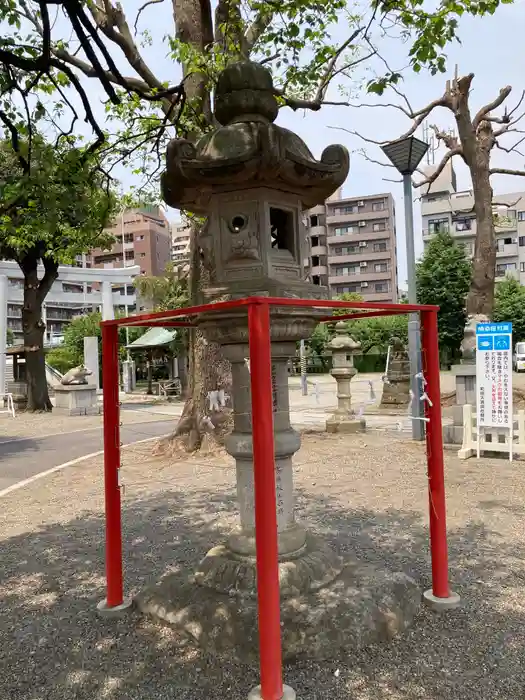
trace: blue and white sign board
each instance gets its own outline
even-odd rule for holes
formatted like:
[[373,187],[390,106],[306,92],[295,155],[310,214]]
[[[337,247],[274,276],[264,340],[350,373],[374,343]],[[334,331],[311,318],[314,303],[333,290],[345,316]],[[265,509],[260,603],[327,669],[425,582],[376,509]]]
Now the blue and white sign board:
[[476,372],[477,394],[477,414],[478,436],[480,427],[509,428],[512,437],[513,417],[512,394],[512,323],[504,323],[485,323],[477,324],[476,331]]

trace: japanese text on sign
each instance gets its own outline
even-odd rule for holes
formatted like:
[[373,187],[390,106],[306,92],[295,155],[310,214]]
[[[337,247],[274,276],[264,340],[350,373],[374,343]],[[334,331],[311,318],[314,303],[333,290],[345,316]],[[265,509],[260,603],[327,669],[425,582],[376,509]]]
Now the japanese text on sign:
[[478,426],[510,428],[512,424],[512,323],[488,323],[476,325],[476,370]]

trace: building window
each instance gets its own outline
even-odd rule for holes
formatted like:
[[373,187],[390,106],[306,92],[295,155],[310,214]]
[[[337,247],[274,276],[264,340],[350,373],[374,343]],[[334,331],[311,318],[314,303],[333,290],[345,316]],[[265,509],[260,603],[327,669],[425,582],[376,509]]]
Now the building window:
[[519,246],[523,247],[524,245],[525,247],[525,236],[520,236],[519,239]]
[[145,237],[142,233],[141,235],[137,235],[136,239],[139,241],[145,240],[144,239]]
[[342,227],[338,227],[334,229],[334,234],[337,236],[342,236],[355,233],[357,231],[357,227],[353,226],[346,226]]
[[525,221],[525,211],[518,211],[517,213],[517,217],[518,221]]
[[310,223],[310,227],[318,226],[318,216],[316,215],[311,215],[309,218]]
[[372,227],[374,232],[383,231],[386,229],[386,222],[382,221],[383,222],[379,222],[373,223],[373,227]]
[[384,202],[384,200],[380,200],[382,201],[377,201],[372,203],[372,210],[375,211],[381,211],[385,209]]
[[521,262],[520,265],[520,272],[525,272],[525,262]]
[[360,286],[356,284],[351,284],[353,285],[349,285],[341,286],[337,285],[334,290],[336,294],[353,293],[357,292],[360,290]]
[[516,263],[505,263],[496,265],[496,277],[500,277],[505,276],[507,272],[516,271],[517,267]]
[[388,270],[388,263],[384,262],[386,263],[378,263],[374,264],[374,272],[387,272]]
[[472,220],[470,219],[458,219],[455,223],[456,232],[457,231],[470,231],[472,227]]
[[389,287],[388,282],[378,282],[380,283],[375,283],[375,292],[378,293],[388,292],[389,291]]
[[146,252],[141,252],[140,254],[139,252],[139,257],[142,258],[144,258],[146,254],[144,253]]
[[311,247],[315,247],[319,245],[319,237],[317,236],[312,236],[311,239]]
[[386,252],[387,249],[387,245],[386,241],[382,241],[373,244],[373,251],[376,252]]
[[346,205],[348,206],[341,207],[337,207],[334,209],[334,213],[339,215],[343,215],[355,213],[358,213],[359,209],[357,205]]
[[442,219],[436,219],[428,221],[428,231],[430,234],[445,233],[449,233],[449,221],[446,217]]
[[358,274],[360,269],[359,265],[351,265],[347,266],[336,266],[334,270],[336,275],[351,275]]

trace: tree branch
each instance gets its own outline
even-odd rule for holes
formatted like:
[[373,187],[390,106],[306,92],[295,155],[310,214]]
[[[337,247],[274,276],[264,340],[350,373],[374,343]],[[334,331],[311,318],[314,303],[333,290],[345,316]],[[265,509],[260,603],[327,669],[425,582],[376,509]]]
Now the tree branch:
[[243,53],[246,52],[247,57],[253,49],[255,45],[272,21],[274,14],[273,8],[268,4],[261,9],[255,18],[246,29],[243,39]]
[[489,172],[490,175],[501,174],[508,175],[521,176],[525,177],[525,170],[516,170],[501,168],[491,168]]
[[512,90],[512,86],[507,86],[501,89],[499,95],[493,100],[489,103],[482,107],[477,113],[472,122],[473,129],[476,129],[482,120],[488,116],[493,110],[498,108],[507,98],[510,94]]
[[45,271],[44,275],[40,281],[38,286],[37,295],[38,302],[42,304],[50,290],[54,282],[58,277],[58,262],[52,258],[45,256],[42,259]]
[[146,2],[138,9],[136,17],[134,23],[134,30],[136,34],[137,32],[137,26],[139,18],[142,13],[148,6],[156,4],[160,4],[164,2],[164,0],[149,0]]
[[443,171],[447,163],[456,155],[462,155],[462,150],[459,145],[457,148],[449,150],[444,156],[434,171],[425,177],[425,179],[419,182],[414,182],[414,187],[418,188],[428,184],[428,188],[426,194],[430,191],[431,186]]

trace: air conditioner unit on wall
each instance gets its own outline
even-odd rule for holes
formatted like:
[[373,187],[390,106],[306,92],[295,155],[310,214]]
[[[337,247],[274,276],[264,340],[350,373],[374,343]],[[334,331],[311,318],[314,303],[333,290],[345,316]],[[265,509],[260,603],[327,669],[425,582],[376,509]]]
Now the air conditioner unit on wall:
[[361,200],[359,202],[358,200],[358,205],[359,207],[364,206],[364,202],[365,201]]
[[368,282],[362,282],[361,284],[361,288],[367,288],[368,286]]
[[361,241],[359,244],[359,246],[365,248],[363,247],[367,247],[367,242],[365,241]]
[[365,227],[366,225],[366,221],[359,221],[359,227]]
[[361,268],[366,268],[367,266],[367,262],[361,262],[360,265]]

